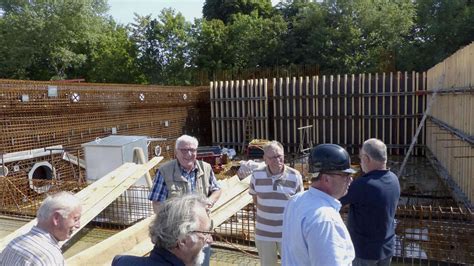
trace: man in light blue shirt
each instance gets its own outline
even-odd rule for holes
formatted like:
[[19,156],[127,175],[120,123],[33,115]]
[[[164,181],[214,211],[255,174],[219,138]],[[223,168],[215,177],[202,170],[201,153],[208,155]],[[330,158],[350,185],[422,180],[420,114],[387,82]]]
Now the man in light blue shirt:
[[282,246],[282,265],[322,265],[326,266],[341,265],[350,265],[355,256],[354,248],[348,231],[339,213],[341,205],[338,199],[345,195],[352,180],[350,175],[356,172],[350,168],[350,158],[346,150],[336,144],[321,144],[312,149],[309,158],[309,171],[312,177],[312,183],[310,189],[291,198],[284,212]]

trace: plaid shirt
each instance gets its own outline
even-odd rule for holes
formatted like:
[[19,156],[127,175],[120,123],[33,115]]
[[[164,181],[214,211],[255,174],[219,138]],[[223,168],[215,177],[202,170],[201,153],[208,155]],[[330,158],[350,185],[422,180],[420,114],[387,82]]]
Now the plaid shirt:
[[[164,202],[168,197],[168,189],[164,178],[161,174],[159,168],[155,176],[154,183],[152,190],[149,195],[149,200],[153,201],[157,201]],[[181,175],[185,178],[190,182],[192,192],[196,191],[196,179],[197,165],[195,165],[193,169],[189,172],[180,166],[181,171]],[[212,192],[216,191],[220,189],[220,187],[214,174],[211,170],[210,177],[210,181],[209,191]]]

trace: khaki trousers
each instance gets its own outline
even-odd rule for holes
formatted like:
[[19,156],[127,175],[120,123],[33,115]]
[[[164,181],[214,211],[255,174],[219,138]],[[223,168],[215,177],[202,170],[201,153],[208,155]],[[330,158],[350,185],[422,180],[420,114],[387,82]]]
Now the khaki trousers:
[[255,240],[256,246],[259,254],[260,262],[262,266],[271,266],[280,265],[278,262],[278,255],[279,253],[281,257],[281,242],[271,241],[267,241]]

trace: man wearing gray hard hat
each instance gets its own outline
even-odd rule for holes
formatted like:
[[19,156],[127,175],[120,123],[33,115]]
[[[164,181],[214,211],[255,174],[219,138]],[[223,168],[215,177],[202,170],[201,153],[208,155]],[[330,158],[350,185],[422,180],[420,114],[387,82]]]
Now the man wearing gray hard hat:
[[354,249],[349,233],[339,213],[342,204],[337,200],[346,194],[352,179],[351,175],[356,172],[350,168],[350,157],[346,150],[335,144],[320,144],[312,149],[308,160],[311,183],[309,190],[298,194],[291,198],[286,207],[283,220],[282,265],[350,265],[355,256]]

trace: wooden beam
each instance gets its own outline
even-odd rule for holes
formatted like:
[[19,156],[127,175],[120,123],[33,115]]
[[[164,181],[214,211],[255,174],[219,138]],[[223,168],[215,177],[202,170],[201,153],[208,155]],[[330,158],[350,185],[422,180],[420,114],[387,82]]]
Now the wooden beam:
[[[68,265],[75,265],[79,266],[86,265],[110,265],[113,257],[119,254],[123,254],[139,256],[144,256],[152,250],[153,246],[148,234],[148,228],[154,216],[152,216],[91,247],[73,256],[66,261]],[[229,179],[221,181],[221,186],[223,190],[222,196],[216,203],[210,212],[215,226],[220,225],[233,215],[252,201],[252,197],[248,193],[250,177],[241,180],[236,176]]]
[[[98,180],[77,193],[76,196],[82,201],[83,207],[82,205],[83,210],[80,223],[80,228],[73,233],[73,236],[78,232],[111,203],[131,186],[140,178],[159,163],[164,157],[155,157],[147,163],[142,165],[138,165],[133,163],[126,163],[116,169]],[[37,224],[37,220],[35,219],[3,238],[0,242],[0,251],[12,240],[18,236],[26,233],[31,230],[32,227]],[[67,240],[61,243],[62,244],[67,243]]]

